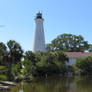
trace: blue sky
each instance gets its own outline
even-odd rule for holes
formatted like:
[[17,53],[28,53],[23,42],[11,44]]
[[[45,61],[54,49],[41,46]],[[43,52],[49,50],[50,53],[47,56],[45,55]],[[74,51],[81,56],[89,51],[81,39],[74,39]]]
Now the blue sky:
[[92,0],[0,0],[0,25],[5,25],[5,27],[0,27],[0,42],[4,42],[5,43],[10,40],[10,39],[15,40],[20,43],[24,50],[32,50],[33,35],[34,29],[34,19],[37,12],[41,11],[43,14],[44,21],[44,25],[45,37],[46,43],[49,43],[60,34],[67,33],[71,33],[77,35],[81,35],[90,43],[92,43]]

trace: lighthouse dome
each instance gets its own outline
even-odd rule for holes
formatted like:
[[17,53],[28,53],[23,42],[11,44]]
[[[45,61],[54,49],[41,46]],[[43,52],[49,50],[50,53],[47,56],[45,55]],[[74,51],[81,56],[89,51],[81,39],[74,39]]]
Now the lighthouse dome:
[[40,13],[37,13],[36,18],[39,19],[39,18],[42,19],[42,13],[38,12]]

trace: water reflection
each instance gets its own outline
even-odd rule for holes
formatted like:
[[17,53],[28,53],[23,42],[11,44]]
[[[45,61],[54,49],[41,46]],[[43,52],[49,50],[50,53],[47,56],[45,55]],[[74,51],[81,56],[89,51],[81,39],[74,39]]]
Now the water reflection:
[[25,92],[23,90],[24,82],[21,82],[21,90],[20,88],[19,92]]
[[54,77],[52,78],[51,76],[50,78],[44,79],[40,78],[42,79],[38,79],[38,81],[30,83],[23,82],[16,85],[18,86],[11,88],[11,91],[8,92],[92,92],[92,78],[75,77],[74,79],[74,77],[68,78]]
[[24,92],[21,88],[19,91],[20,92]]

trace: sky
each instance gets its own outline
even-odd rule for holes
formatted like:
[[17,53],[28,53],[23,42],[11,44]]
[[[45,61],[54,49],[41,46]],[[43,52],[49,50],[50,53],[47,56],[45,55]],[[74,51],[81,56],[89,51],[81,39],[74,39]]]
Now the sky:
[[82,35],[86,41],[87,40],[90,43],[92,43],[92,0],[0,0],[0,25],[6,25],[2,27],[0,27],[0,42],[4,42],[5,44],[10,40],[14,40],[18,42],[22,47],[24,51],[28,50],[32,50],[33,39],[34,27],[34,19],[37,13],[40,11],[42,12],[44,20],[44,25],[45,39],[46,43],[49,43],[55,38],[59,35],[65,33],[69,33],[77,35]]

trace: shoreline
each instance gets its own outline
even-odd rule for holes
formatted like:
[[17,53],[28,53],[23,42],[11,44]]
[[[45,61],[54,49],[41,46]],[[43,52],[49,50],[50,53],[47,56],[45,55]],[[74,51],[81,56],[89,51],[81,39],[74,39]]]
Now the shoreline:
[[16,86],[17,85],[13,82],[5,81],[0,81],[0,90],[10,90],[11,85],[12,86]]

